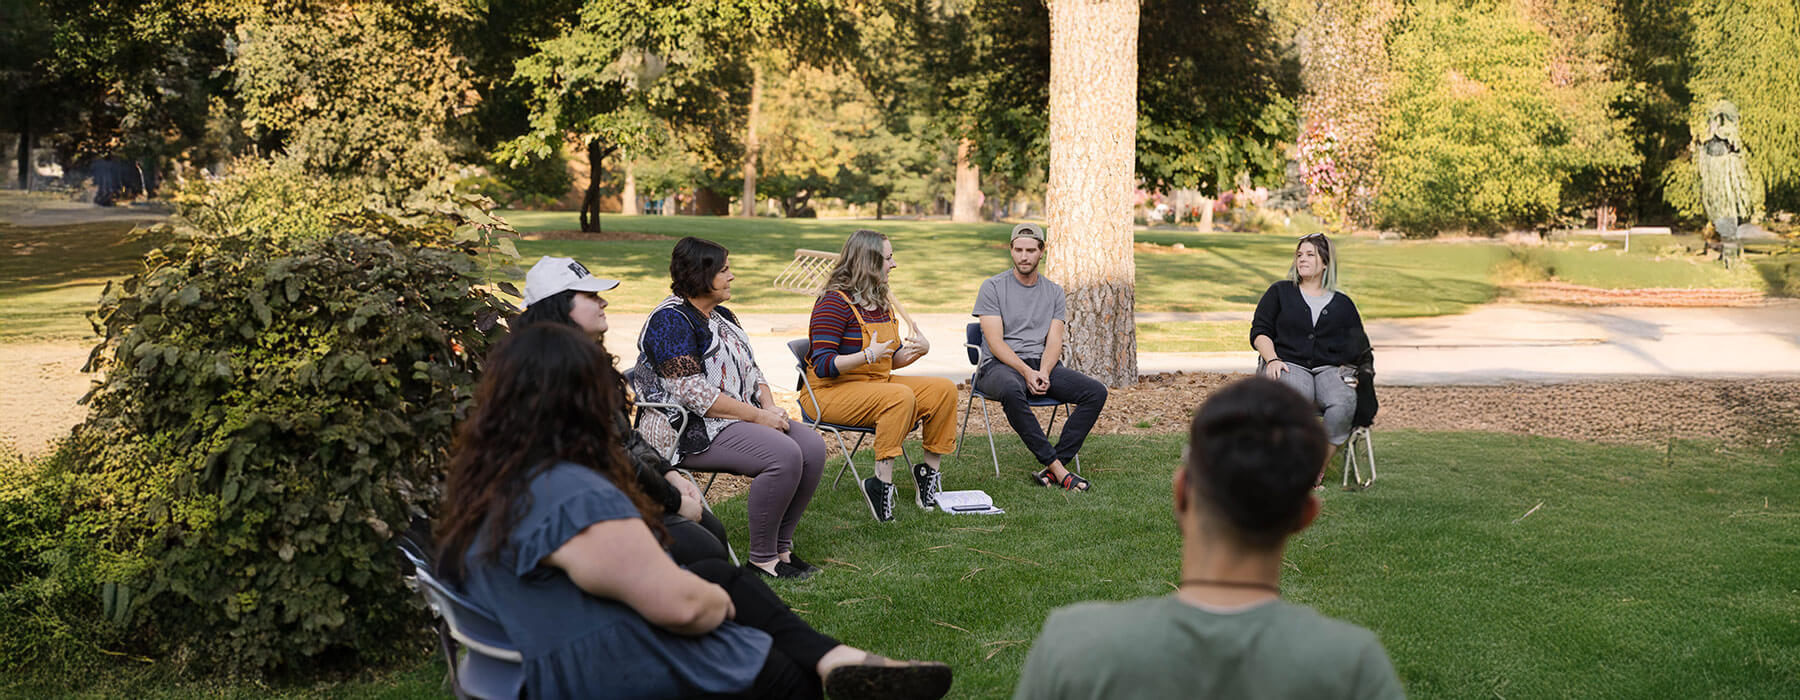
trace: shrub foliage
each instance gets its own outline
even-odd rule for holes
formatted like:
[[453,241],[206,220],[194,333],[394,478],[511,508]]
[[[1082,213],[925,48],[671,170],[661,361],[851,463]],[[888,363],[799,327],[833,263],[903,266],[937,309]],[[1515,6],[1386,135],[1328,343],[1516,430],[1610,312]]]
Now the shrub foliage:
[[[392,206],[381,201],[328,215],[335,233],[319,236],[270,236],[239,228],[230,235],[192,222],[244,221],[235,197],[189,199],[177,224],[154,231],[164,244],[146,256],[144,271],[106,289],[92,320],[105,339],[89,361],[106,376],[89,395],[90,415],[39,478],[38,492],[63,484],[61,531],[34,559],[63,564],[14,573],[70,584],[99,600],[85,611],[108,619],[126,652],[167,658],[174,669],[272,675],[382,660],[402,648],[422,614],[400,582],[392,542],[437,500],[438,470],[456,422],[471,400],[476,371],[505,303],[481,288],[480,249],[504,224],[488,216],[480,200],[437,189]],[[41,524],[40,499],[12,499],[21,525]],[[31,651],[14,648],[7,661],[30,661]]]

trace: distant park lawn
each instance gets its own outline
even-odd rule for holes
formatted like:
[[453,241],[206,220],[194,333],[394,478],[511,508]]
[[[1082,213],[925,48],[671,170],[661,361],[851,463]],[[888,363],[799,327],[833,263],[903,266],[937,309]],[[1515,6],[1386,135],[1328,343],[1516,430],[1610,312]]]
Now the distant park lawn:
[[[667,293],[667,254],[678,237],[692,235],[713,239],[733,250],[734,309],[757,312],[802,312],[811,308],[808,299],[772,289],[770,284],[800,248],[836,252],[851,230],[871,227],[893,237],[899,269],[893,272],[904,303],[914,312],[966,312],[982,278],[1006,269],[1006,224],[956,224],[940,221],[804,220],[602,215],[603,230],[665,236],[664,240],[615,241],[529,240],[518,246],[528,263],[541,255],[573,256],[626,283],[607,298],[627,310],[647,309]],[[1379,240],[1341,237],[1340,282],[1368,318],[1450,315],[1495,299],[1504,280],[1498,274],[1513,257],[1506,246],[1487,241]],[[1284,275],[1292,255],[1293,237],[1279,234],[1209,233],[1161,228],[1137,232],[1137,302],[1139,312],[1250,311],[1267,285]],[[1550,267],[1560,281],[1609,288],[1655,287],[1769,289],[1767,281],[1745,268],[1733,270],[1678,251],[1697,244],[1692,237],[1662,237],[1654,246],[1642,240],[1627,254],[1615,240],[1603,251],[1587,251],[1587,241],[1547,246],[1528,255],[1534,264]],[[564,212],[508,211],[503,215],[526,234],[577,230],[575,214]],[[1053,230],[1050,235],[1053,252],[1060,240]]]
[[[735,309],[747,312],[803,313],[811,308],[808,298],[772,289],[771,283],[800,247],[835,252],[851,230],[868,226],[892,235],[900,268],[894,272],[903,301],[912,312],[966,313],[981,279],[1006,269],[1006,224],[957,224],[941,221],[803,220],[604,215],[605,230],[664,236],[653,240],[532,240],[519,243],[526,266],[543,254],[572,256],[626,283],[607,296],[618,311],[645,312],[667,293],[667,255],[678,237],[692,234],[716,240],[733,250]],[[1367,318],[1453,315],[1498,298],[1503,284],[1549,273],[1569,283],[1610,288],[1687,287],[1750,289],[1800,295],[1800,255],[1761,257],[1756,265],[1733,270],[1682,252],[1692,238],[1635,239],[1634,250],[1625,254],[1613,240],[1605,250],[1589,251],[1585,241],[1524,251],[1485,241],[1383,241],[1359,237],[1341,239],[1341,282]],[[0,342],[87,339],[92,333],[82,314],[92,309],[102,283],[136,271],[151,242],[125,239],[130,223],[111,222],[65,226],[0,228],[7,255],[0,256]],[[1137,304],[1140,312],[1249,312],[1266,286],[1286,272],[1294,237],[1282,234],[1208,233],[1160,228],[1137,232]],[[1239,349],[1246,322],[1179,321],[1143,326],[1142,347],[1148,351]],[[506,211],[502,214],[526,234],[577,229],[574,212]],[[523,268],[500,276],[520,283]],[[1052,231],[1052,249],[1062,240]]]
[[0,343],[28,340],[72,340],[92,337],[92,330],[84,314],[95,308],[103,283],[141,269],[141,256],[153,246],[148,241],[126,239],[134,224],[129,222],[109,222],[41,227],[13,227],[0,224],[0,339]]
[[[1795,697],[1800,689],[1800,591],[1793,576],[1800,497],[1800,450],[1778,453],[1679,440],[1659,448],[1611,446],[1500,434],[1376,432],[1381,479],[1367,492],[1326,491],[1322,517],[1288,550],[1282,596],[1372,629],[1380,635],[1411,697]],[[1185,437],[1173,433],[1159,436],[1098,436],[1083,459],[1096,490],[1080,496],[1026,485],[1028,456],[1015,439],[1000,440],[1004,477],[996,481],[979,436],[947,467],[946,489],[986,489],[1008,513],[1000,516],[953,516],[917,511],[904,496],[897,523],[875,524],[849,482],[832,488],[835,459],[797,535],[798,551],[827,570],[811,582],[777,584],[777,589],[806,619],[835,636],[889,655],[948,660],[957,670],[954,698],[1008,697],[1030,645],[1049,610],[1081,600],[1118,600],[1169,593],[1178,575],[1177,538],[1170,515],[1169,479]],[[422,662],[347,683],[284,690],[216,683],[177,685],[145,676],[96,679],[82,693],[160,698],[313,697],[388,698],[440,697],[441,664]],[[718,507],[740,552],[746,546],[742,497]]]

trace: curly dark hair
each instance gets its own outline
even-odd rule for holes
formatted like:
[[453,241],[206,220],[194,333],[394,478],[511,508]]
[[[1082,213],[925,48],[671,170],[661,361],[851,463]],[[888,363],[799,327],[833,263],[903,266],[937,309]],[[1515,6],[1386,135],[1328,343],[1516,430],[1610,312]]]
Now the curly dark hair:
[[670,263],[671,289],[673,294],[684,299],[706,296],[712,292],[712,281],[727,264],[728,249],[714,242],[690,236],[680,240],[672,251]]
[[489,355],[476,396],[475,410],[461,425],[453,447],[443,498],[433,537],[438,542],[437,567],[446,580],[461,581],[465,557],[479,535],[485,540],[482,556],[494,562],[520,516],[530,508],[528,484],[533,476],[562,461],[584,465],[603,475],[630,497],[648,526],[663,540],[662,508],[645,496],[636,482],[634,467],[625,455],[616,417],[625,407],[622,381],[604,347],[572,326],[555,323],[537,323],[517,328]]
[[1194,499],[1249,546],[1266,549],[1279,545],[1298,526],[1308,496],[1328,451],[1327,437],[1312,405],[1295,390],[1269,378],[1255,377],[1231,383],[1213,394],[1198,409],[1191,424],[1189,449],[1185,467]]

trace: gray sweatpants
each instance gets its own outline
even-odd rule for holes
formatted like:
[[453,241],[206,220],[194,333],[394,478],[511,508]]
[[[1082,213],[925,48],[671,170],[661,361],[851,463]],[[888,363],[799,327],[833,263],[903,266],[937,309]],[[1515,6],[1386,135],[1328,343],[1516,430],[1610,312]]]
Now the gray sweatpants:
[[1341,445],[1348,440],[1356,407],[1356,391],[1343,381],[1338,365],[1326,365],[1316,368],[1307,368],[1291,363],[1286,363],[1287,371],[1281,374],[1280,381],[1296,390],[1321,410],[1329,442],[1333,445]]
[[747,502],[751,562],[767,562],[792,549],[792,541],[797,524],[814,495],[826,461],[826,449],[821,437],[808,425],[790,419],[788,431],[784,432],[746,421],[735,422],[722,429],[705,452],[684,456],[680,466],[695,471],[719,471],[752,477]]

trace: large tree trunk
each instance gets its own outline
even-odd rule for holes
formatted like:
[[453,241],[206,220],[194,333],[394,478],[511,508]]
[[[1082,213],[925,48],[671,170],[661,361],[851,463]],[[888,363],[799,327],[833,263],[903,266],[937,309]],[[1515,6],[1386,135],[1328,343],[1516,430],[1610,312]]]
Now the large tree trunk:
[[617,146],[603,147],[598,139],[593,139],[588,142],[587,149],[589,164],[589,182],[585,192],[580,213],[580,231],[594,233],[601,231],[600,214],[600,183],[602,176],[602,167],[603,160],[617,150]]
[[959,141],[956,153],[954,198],[952,212],[952,220],[956,222],[975,222],[980,220],[981,193],[980,188],[979,168],[970,161],[970,153],[973,144],[967,137]]
[[624,178],[621,196],[621,214],[634,216],[641,214],[636,184],[634,163],[628,159],[624,164]]
[[1134,306],[1133,212],[1139,6],[1137,0],[1050,0],[1051,42],[1049,125],[1050,150],[1047,198],[1049,249],[1059,280],[1068,293],[1070,337],[1078,349],[1071,367],[1116,388],[1137,382]]
[[745,159],[744,164],[742,198],[739,215],[743,217],[754,217],[756,213],[757,189],[757,163],[759,152],[759,143],[757,133],[763,82],[763,71],[760,64],[752,60],[752,83],[745,139]]

